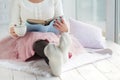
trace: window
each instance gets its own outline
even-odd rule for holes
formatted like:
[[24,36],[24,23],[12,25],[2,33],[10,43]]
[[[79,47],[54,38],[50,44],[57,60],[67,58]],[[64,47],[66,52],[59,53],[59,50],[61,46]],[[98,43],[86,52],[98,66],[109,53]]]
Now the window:
[[108,40],[111,40],[116,42],[120,44],[120,0],[76,0],[77,9],[76,10],[77,19],[81,21],[83,21],[97,26],[103,29],[103,32],[105,32],[105,35]]
[[106,25],[106,0],[77,0],[76,5],[77,3],[77,11],[76,9],[77,13],[77,18],[78,20],[86,22],[100,27],[102,28],[105,33]]
[[116,4],[115,7],[115,22],[116,20],[115,24],[116,30],[115,29],[116,32],[115,37],[115,41],[119,43],[120,45],[120,0],[116,0],[115,3]]

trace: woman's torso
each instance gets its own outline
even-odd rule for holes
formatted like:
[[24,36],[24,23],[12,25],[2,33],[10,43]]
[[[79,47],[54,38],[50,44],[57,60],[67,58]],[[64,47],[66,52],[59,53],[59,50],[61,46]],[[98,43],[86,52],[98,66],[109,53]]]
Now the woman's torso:
[[19,0],[22,2],[18,5],[20,5],[20,16],[22,23],[25,23],[27,19],[37,19],[44,20],[53,19],[54,17],[55,12],[54,7],[55,9],[54,5],[54,1],[53,3],[54,0],[45,0],[39,3],[33,3],[28,0]]

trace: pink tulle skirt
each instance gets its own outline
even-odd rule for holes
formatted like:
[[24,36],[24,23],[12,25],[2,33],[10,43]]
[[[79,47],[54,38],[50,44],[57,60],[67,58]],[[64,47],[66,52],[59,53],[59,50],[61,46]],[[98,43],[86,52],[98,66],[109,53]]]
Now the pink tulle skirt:
[[[23,37],[15,39],[9,36],[5,38],[0,41],[0,59],[8,59],[15,60],[24,61],[29,58],[35,54],[32,48],[33,44],[36,40],[41,39],[45,40],[46,39],[51,43],[53,43],[57,45],[59,42],[60,35],[56,35],[53,33],[47,33],[35,32],[32,32],[28,33]],[[69,52],[73,54],[73,56],[77,54],[81,53],[81,52],[83,49],[83,47],[78,41],[75,37],[71,36],[72,40],[72,43],[71,48]]]

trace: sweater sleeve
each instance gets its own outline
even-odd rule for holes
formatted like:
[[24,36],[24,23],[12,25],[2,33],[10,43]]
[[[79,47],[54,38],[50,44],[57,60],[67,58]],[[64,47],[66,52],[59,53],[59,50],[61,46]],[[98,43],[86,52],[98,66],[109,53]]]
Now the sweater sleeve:
[[14,0],[13,3],[11,11],[12,9],[11,14],[10,28],[11,27],[15,25],[20,25],[20,7],[19,3],[20,5],[19,0]]
[[[26,32],[26,26],[24,25],[25,26],[21,25],[21,19],[20,12],[21,14],[20,9],[20,3],[21,5],[20,0],[14,0],[12,8],[11,17],[10,25],[8,26],[13,27],[14,27],[15,33],[19,36],[24,36]],[[15,25],[19,26],[20,27],[16,29],[14,26]],[[23,26],[23,27],[22,28],[22,26]],[[10,30],[10,29],[9,28],[9,30]],[[11,34],[11,36],[12,36],[12,35]]]
[[54,6],[55,10],[55,17],[63,16],[64,14],[63,15],[63,10],[62,1],[60,0],[54,0],[54,4],[55,8]]
[[[62,2],[61,0],[53,0],[55,1],[54,6],[55,4],[55,18],[60,17],[58,16],[63,16],[64,15],[63,11],[63,7]],[[64,19],[66,24],[67,24],[68,30],[68,34],[70,32],[70,28],[68,22],[67,23],[66,19]]]

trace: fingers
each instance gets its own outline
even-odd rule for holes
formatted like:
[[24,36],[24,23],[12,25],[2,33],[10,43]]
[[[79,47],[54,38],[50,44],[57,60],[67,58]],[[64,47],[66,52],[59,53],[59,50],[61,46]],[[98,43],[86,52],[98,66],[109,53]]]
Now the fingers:
[[60,26],[62,26],[62,22],[60,20],[56,19],[55,21],[55,25],[56,24]]
[[18,38],[18,35],[15,33],[14,28],[15,27],[11,27],[10,29],[10,33],[13,37]]
[[61,16],[59,21],[57,18],[54,23],[54,26],[59,28],[63,26],[64,22],[63,18]]
[[61,16],[59,21],[57,18],[54,22],[53,26],[60,31],[63,32],[66,30],[66,25],[64,20]]
[[11,34],[14,36],[12,37],[18,38],[18,35],[15,33]]
[[60,16],[61,23],[63,23],[64,25],[65,22],[63,18],[61,17]]
[[62,24],[60,22],[56,21],[53,26],[59,30],[61,31],[62,27]]
[[11,35],[13,33],[15,33],[14,28],[15,27],[11,27],[10,30]]

